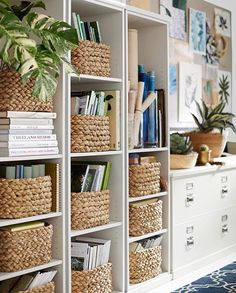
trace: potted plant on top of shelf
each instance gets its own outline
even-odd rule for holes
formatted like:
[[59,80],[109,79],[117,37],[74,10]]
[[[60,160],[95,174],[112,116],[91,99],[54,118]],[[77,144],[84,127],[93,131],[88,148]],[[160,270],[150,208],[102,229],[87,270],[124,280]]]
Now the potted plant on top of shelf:
[[221,101],[218,105],[214,107],[205,105],[207,104],[202,100],[202,107],[197,101],[197,107],[199,114],[199,118],[192,113],[193,118],[199,129],[199,131],[194,131],[185,134],[189,136],[193,144],[193,149],[198,152],[201,145],[204,144],[208,145],[211,151],[212,151],[211,156],[213,158],[220,157],[222,154],[226,144],[227,140],[228,133],[225,129],[230,128],[236,133],[236,129],[231,119],[235,117],[235,115],[231,113],[225,112],[224,111],[226,103],[222,98]]
[[196,164],[197,159],[199,155],[195,152],[193,152],[193,148],[192,143],[189,137],[186,137],[185,135],[178,133],[172,133],[170,136],[170,168],[173,169],[184,169],[193,168]]
[[43,14],[32,12],[32,9],[39,8],[46,9],[45,5],[43,1],[21,1],[19,5],[11,5],[10,0],[0,0],[0,60],[1,64],[0,69],[0,111],[18,110],[25,111],[52,111],[52,98],[56,91],[61,65],[64,65],[66,72],[79,74],[78,70],[74,68],[66,58],[66,54],[72,49],[77,47],[78,41],[76,30],[65,22]]

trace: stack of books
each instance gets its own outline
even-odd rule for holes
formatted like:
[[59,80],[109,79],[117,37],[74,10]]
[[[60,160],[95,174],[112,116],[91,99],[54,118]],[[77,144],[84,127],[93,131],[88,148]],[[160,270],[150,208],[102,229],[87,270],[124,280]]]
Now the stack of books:
[[111,162],[95,162],[89,161],[91,162],[85,162],[73,163],[72,167],[71,168],[71,188],[72,192],[77,192],[75,193],[84,192],[98,192],[102,190],[106,190],[108,187],[110,174],[112,165]]
[[121,114],[120,107],[120,99],[121,95],[119,90],[103,91],[94,91],[92,90],[90,91],[72,92],[71,97],[71,115],[81,115],[104,116],[109,116],[110,134],[111,134],[110,141],[110,150],[120,150],[121,143],[120,142],[120,118]]
[[135,242],[131,243],[129,246],[129,250],[130,252],[134,252],[143,251],[143,250],[156,247],[160,245],[163,238],[163,235],[159,235],[157,236],[156,236],[142,240]]
[[38,112],[21,112],[10,111],[6,112],[0,112],[0,156],[7,156],[11,157],[20,156],[45,155],[55,155],[59,153],[57,140],[56,136],[53,132],[54,128],[53,121],[56,117],[56,113]]
[[0,283],[0,292],[5,292],[12,293],[26,291],[31,290],[35,288],[43,286],[52,281],[58,271],[54,270],[52,271],[45,271],[32,273],[6,280]]
[[81,21],[80,16],[78,13],[73,12],[72,15],[74,26],[77,32],[78,40],[81,41],[87,40],[92,41],[99,43],[101,43],[101,36],[100,29],[98,21],[86,22]]
[[85,237],[76,237],[71,243],[71,255],[72,259],[71,260],[72,270],[77,271],[90,270],[100,266],[108,263],[109,259],[110,250],[111,244],[111,240],[98,239]]

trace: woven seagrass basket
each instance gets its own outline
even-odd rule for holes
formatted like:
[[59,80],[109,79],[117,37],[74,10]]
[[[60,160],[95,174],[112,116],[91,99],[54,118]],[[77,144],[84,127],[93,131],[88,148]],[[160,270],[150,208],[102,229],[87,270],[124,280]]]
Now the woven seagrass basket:
[[0,230],[0,272],[13,272],[44,264],[49,262],[52,257],[52,241],[53,229],[52,225],[42,227],[29,230],[18,232],[12,232],[8,231]]
[[50,176],[41,177],[29,179],[0,179],[0,218],[13,219],[34,216],[51,212],[52,202],[52,184]]
[[136,207],[131,204],[130,203],[129,212],[129,235],[132,236],[140,236],[145,234],[154,232],[162,229],[162,202],[161,200],[157,200],[156,202],[148,204],[138,207]]
[[105,116],[76,115],[71,115],[71,152],[93,152],[108,151],[110,148],[110,134],[109,121],[109,117]]
[[19,291],[16,293],[55,293],[55,286],[54,282],[50,282],[50,283],[44,285],[36,288],[24,291]]
[[103,265],[92,270],[82,271],[72,271],[72,293],[111,293],[112,291],[112,265],[113,264],[110,263]]
[[157,246],[157,247],[146,249],[142,251],[134,252],[130,252],[129,255],[129,261],[130,265],[129,266],[130,282],[131,284],[135,284],[140,283],[155,277],[159,275],[161,272],[161,265],[162,261],[161,252],[161,246]]
[[32,96],[32,93],[34,85],[34,80],[30,80],[23,84],[20,77],[20,74],[15,71],[7,69],[0,71],[0,112],[5,111],[38,111],[53,112],[53,101],[51,100],[47,102],[42,101],[37,98]]
[[76,230],[80,230],[98,226],[103,225],[109,223],[109,211],[110,199],[109,190],[102,190],[104,191],[96,192],[72,193],[71,196],[71,221],[72,229]]
[[129,168],[129,196],[131,197],[142,196],[153,194],[160,192],[160,168],[161,164],[159,162],[157,163],[149,163],[138,165],[130,165]]
[[78,47],[72,50],[71,57],[72,64],[79,69],[81,74],[85,74],[99,76],[103,76],[107,77],[111,75],[110,58],[110,46],[104,44],[98,43],[91,41],[86,40],[80,42]]

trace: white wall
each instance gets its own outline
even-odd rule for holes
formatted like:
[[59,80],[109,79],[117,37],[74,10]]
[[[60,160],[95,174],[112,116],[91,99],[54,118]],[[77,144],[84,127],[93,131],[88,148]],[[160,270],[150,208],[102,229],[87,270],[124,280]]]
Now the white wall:
[[[236,56],[235,52],[236,48],[236,1],[234,0],[206,0],[209,2],[231,11],[232,13],[232,22],[231,26],[232,30],[232,64],[233,62],[232,71],[232,110],[235,115],[236,113]],[[230,140],[232,140],[236,141],[236,134],[231,134],[230,136]],[[236,118],[234,122],[236,125]]]

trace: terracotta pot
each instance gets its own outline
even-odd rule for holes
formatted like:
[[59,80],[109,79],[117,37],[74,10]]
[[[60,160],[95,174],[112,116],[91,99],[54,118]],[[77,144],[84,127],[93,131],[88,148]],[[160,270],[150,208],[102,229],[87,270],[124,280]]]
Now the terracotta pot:
[[196,164],[198,156],[199,155],[195,152],[193,152],[187,155],[173,154],[170,155],[170,168],[173,169],[186,169],[193,168]]
[[190,137],[190,139],[192,142],[194,151],[199,152],[199,149],[202,144],[206,144],[212,152],[211,153],[211,158],[216,158],[221,156],[225,148],[227,141],[228,133],[226,130],[222,135],[221,133],[217,133],[207,132],[208,133],[194,131],[194,132],[185,133],[185,135]]

